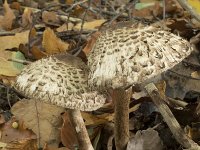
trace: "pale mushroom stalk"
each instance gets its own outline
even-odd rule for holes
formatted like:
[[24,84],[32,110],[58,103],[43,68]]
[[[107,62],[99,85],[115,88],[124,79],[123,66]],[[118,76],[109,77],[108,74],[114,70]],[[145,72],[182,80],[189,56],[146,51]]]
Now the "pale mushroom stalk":
[[93,149],[92,144],[88,135],[87,130],[85,126],[84,121],[81,115],[81,112],[78,110],[69,110],[70,118],[72,124],[75,128],[80,149],[83,150],[94,150],[94,147]]
[[129,96],[121,89],[134,85],[139,85],[151,82],[156,78],[163,72],[173,67],[180,62],[191,53],[192,49],[189,42],[178,36],[168,31],[152,26],[146,26],[134,24],[130,22],[121,23],[113,28],[108,29],[102,32],[102,33],[97,40],[89,54],[88,59],[88,65],[90,69],[89,76],[89,83],[92,88],[96,88],[102,90],[109,89],[107,90],[113,89],[115,93],[115,97],[114,99],[116,104],[115,111],[115,142],[117,150],[125,150],[128,140],[128,135],[129,129],[128,122],[129,118],[128,112]]
[[69,109],[71,120],[73,124],[76,131],[79,144],[79,149],[84,150],[93,150],[93,148],[89,137],[82,117],[80,111],[92,111],[97,109],[101,107],[105,102],[105,97],[97,93],[99,92],[89,90],[87,82],[88,78],[88,69],[86,65],[78,58],[68,54],[64,55],[57,55],[42,59],[37,61],[30,64],[25,67],[17,78],[15,85],[15,89],[25,96],[31,98],[42,101]]
[[113,90],[113,99],[115,103],[115,108],[114,113],[115,111],[114,119],[115,125],[114,129],[115,139],[115,144],[118,149],[126,149],[126,146],[129,140],[129,104],[132,92],[132,88],[127,88],[129,89],[125,90],[122,88],[118,89]]

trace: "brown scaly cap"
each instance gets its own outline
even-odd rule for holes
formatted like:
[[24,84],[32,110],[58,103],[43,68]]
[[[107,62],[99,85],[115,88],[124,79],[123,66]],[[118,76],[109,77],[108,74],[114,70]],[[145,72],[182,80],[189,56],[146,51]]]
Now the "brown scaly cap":
[[152,26],[139,26],[127,27],[123,26],[118,28],[105,30],[100,36],[97,40],[88,56],[88,64],[90,69],[89,78],[89,84],[93,87],[99,87],[119,88],[142,83],[146,81],[155,77],[165,71],[173,67],[180,62],[192,52],[192,48],[189,42],[178,36],[168,31],[163,30]]
[[20,92],[27,97],[53,104],[63,107],[72,109],[76,109],[84,111],[92,111],[97,109],[101,107],[105,102],[105,97],[99,94],[95,91],[90,91],[87,84],[88,75],[88,71],[87,67],[79,58],[69,55],[62,56],[61,54],[57,56],[53,56],[39,60],[30,64],[30,65],[26,66],[17,78],[16,83],[14,87]]

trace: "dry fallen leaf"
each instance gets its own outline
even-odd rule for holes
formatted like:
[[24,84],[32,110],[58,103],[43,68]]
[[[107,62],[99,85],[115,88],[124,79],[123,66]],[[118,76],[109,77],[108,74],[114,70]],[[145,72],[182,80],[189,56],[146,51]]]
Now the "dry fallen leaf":
[[77,5],[74,10],[72,14],[73,16],[77,16],[79,18],[82,14],[83,16],[83,12],[85,11],[85,9],[81,7],[78,5]]
[[158,88],[160,95],[162,99],[165,99],[166,97],[165,92],[166,94],[166,82],[163,80],[162,80],[157,83],[156,84],[157,89]]
[[4,146],[2,150],[38,150],[36,140],[34,139],[35,140],[31,139],[33,140],[26,139],[22,139],[24,140],[15,141],[8,143]]
[[13,86],[15,82],[15,76],[10,77],[8,76],[0,75],[0,79],[4,85],[11,86]]
[[19,74],[23,68],[25,66],[21,63],[12,61],[8,61],[8,59],[11,59],[16,60],[14,59],[21,60],[25,60],[24,55],[20,52],[16,52],[6,51],[0,50],[0,75],[11,76],[15,76]]
[[70,5],[74,3],[74,0],[65,0],[65,3],[68,5]]
[[28,32],[28,30],[20,33],[17,33],[13,36],[1,36],[0,39],[0,51],[3,50],[7,49],[18,48],[20,44],[24,44],[28,43],[29,30]]
[[[15,141],[18,141],[26,139],[33,140],[31,139],[36,139],[36,135],[30,130],[25,128],[22,122],[18,121],[15,117],[12,117],[11,119],[0,127],[1,135],[1,142],[8,143]],[[15,123],[19,125],[16,127],[13,126],[14,122]]]
[[42,13],[42,18],[43,22],[48,24],[51,23],[55,23],[59,24],[60,23],[59,18],[58,18],[56,13],[55,12],[51,12],[45,11]]
[[43,148],[43,150],[73,150],[71,149],[65,148],[67,147],[56,148],[49,146],[46,144]]
[[[24,126],[23,122],[18,121],[15,117],[12,117],[9,121],[1,125],[0,129],[1,133],[1,142],[0,147],[6,150],[12,150],[10,149],[21,150],[37,150],[37,144],[36,135],[30,130],[24,127]],[[4,145],[1,144],[5,143],[4,144]]]
[[[196,69],[192,67],[188,67],[183,64],[185,63],[180,63],[177,65],[169,71],[164,73],[163,76],[162,76],[166,83],[166,96],[170,97],[171,98],[175,98],[184,99],[185,95],[190,91],[193,91],[200,92],[200,85],[199,78],[196,71],[196,74],[195,71]],[[198,61],[199,60],[194,57],[198,56],[194,53],[195,54],[192,54],[185,60],[193,64],[199,65]]]
[[61,138],[62,144],[66,147],[70,149],[74,149],[78,144],[76,136],[76,132],[74,128],[71,123],[68,115],[70,115],[66,112],[62,115],[63,121],[63,125],[61,129]]
[[[96,20],[89,22],[85,22],[83,26],[83,30],[92,30],[96,29],[102,25],[106,20],[102,19],[100,20]],[[73,28],[80,30],[81,28],[82,23],[80,23],[78,24]]]
[[[108,122],[113,121],[114,117],[114,113],[104,113],[100,115],[95,115],[91,113],[87,112],[81,112],[82,116],[85,121],[85,125],[87,126],[92,125],[94,126],[107,123]],[[138,105],[135,105],[129,109],[129,113],[133,112],[137,110],[139,108],[140,104],[136,104]]]
[[87,55],[91,50],[97,39],[101,33],[99,32],[95,32],[95,33],[91,35],[91,37],[87,43],[88,44],[84,47],[83,52]]
[[20,11],[21,6],[20,2],[12,2],[10,5],[11,10],[12,9],[15,9],[19,11]]
[[200,72],[199,71],[195,71],[191,73],[191,77],[196,78],[200,78]]
[[64,42],[56,36],[53,30],[49,28],[46,28],[46,29],[43,34],[43,39],[42,43],[43,47],[46,51],[46,53],[51,55],[52,54],[63,52],[65,52],[69,50],[69,44],[65,42]]
[[38,46],[34,46],[31,48],[31,52],[34,57],[34,58],[39,59],[40,59],[47,56],[48,55],[37,47]]
[[187,3],[191,6],[189,7],[193,7],[191,8],[196,11],[198,13],[200,13],[200,1],[198,0],[186,0],[189,1]]
[[12,28],[12,24],[14,19],[16,18],[14,13],[13,12],[11,8],[10,10],[9,4],[8,6],[7,0],[5,0],[5,1],[3,5],[4,10],[5,12],[4,16],[0,16],[0,28],[7,30],[13,29]]
[[96,125],[103,124],[105,123],[113,120],[114,114],[112,113],[113,114],[107,113],[105,113],[101,115],[96,115],[89,113],[85,112],[81,112],[82,115],[84,120],[85,120],[85,125]]
[[[143,18],[152,19],[156,16],[161,16],[163,12],[163,6],[162,1],[152,0],[145,0],[147,1],[143,0],[145,1],[141,1],[138,3],[136,3],[135,8],[136,9],[132,11],[134,12],[132,12],[134,16],[142,17]],[[176,4],[177,2],[173,0],[169,0],[165,2],[165,13],[171,13],[176,14],[176,13],[181,11],[180,7]]]
[[32,10],[28,8],[25,8],[24,12],[22,16],[22,26],[25,27],[29,27],[32,23]]
[[[38,35],[36,29],[34,28],[32,28],[30,35],[30,42],[29,42],[31,46],[31,48],[30,52],[33,56],[36,59],[40,59],[47,56],[47,53],[45,53],[43,48],[42,47],[42,36]],[[28,53],[29,51],[28,45],[24,45],[26,46],[22,46],[20,47],[23,52],[23,53],[31,55]]]
[[162,150],[163,148],[162,142],[159,136],[157,131],[156,131],[151,128],[146,129],[148,130],[138,131],[137,131],[136,135],[130,140],[127,146],[127,150],[134,150],[132,149],[139,150]]
[[74,26],[74,23],[73,25],[70,21],[68,24],[66,23],[62,25],[55,30],[58,32],[62,32],[70,30],[72,30]]
[[[38,101],[32,100],[24,100],[26,99],[16,102],[11,109],[11,112],[16,116],[14,117],[19,118],[24,121],[24,124],[30,129],[32,129],[39,139],[40,147],[43,147],[46,143],[53,147],[58,147],[58,146],[60,142],[60,133],[59,128],[61,127],[62,123],[61,113],[64,112],[64,108],[63,108]],[[37,110],[36,108],[37,105]]]
[[5,119],[4,115],[2,114],[0,114],[0,125],[1,125],[6,122]]
[[157,2],[154,0],[155,1],[150,1],[138,3],[135,6],[135,8],[132,13],[135,16],[149,19],[153,19],[154,16],[152,14],[156,15],[157,17],[159,13],[160,15],[161,10],[160,12],[160,5],[159,3],[161,2]]
[[191,128],[188,124],[184,129],[184,130],[188,137],[189,136],[192,140],[197,141],[198,141],[198,140],[200,136],[199,126],[198,123],[192,123]]

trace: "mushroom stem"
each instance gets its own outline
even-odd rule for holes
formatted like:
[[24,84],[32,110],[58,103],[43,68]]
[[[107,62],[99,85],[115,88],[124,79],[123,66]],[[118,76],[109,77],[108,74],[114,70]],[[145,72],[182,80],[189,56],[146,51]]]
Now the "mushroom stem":
[[115,102],[115,115],[114,119],[115,123],[114,131],[115,137],[115,145],[117,150],[125,150],[128,142],[129,140],[129,103],[131,96],[132,92],[132,88],[125,90],[121,88],[119,89],[115,89],[113,92],[113,98]]
[[81,115],[81,112],[78,110],[71,110],[73,109],[69,110],[70,118],[71,122],[74,127],[76,132],[79,145],[79,149],[82,150],[94,150],[88,134],[87,130],[85,126],[84,121]]

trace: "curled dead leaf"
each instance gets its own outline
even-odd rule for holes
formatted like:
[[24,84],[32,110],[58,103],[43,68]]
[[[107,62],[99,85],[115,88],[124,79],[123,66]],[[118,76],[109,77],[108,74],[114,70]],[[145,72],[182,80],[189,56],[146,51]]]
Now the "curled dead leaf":
[[33,46],[31,50],[32,54],[34,57],[34,58],[39,59],[40,59],[47,56],[47,54],[41,50],[36,46]]
[[88,41],[86,46],[84,47],[83,52],[87,55],[91,50],[97,39],[101,33],[102,32],[95,32],[95,33],[91,35],[91,37]]
[[40,147],[44,147],[45,143],[49,144],[49,146],[58,147],[58,146],[60,142],[60,133],[59,128],[61,127],[62,123],[61,113],[64,112],[64,108],[63,108],[38,101],[32,100],[21,100],[14,104],[11,109],[12,113],[17,117],[15,118],[19,118],[24,121],[24,124],[30,129],[32,129],[39,139],[39,141]]
[[[16,141],[26,140],[24,139],[29,140],[36,139],[36,135],[30,130],[24,127],[24,125],[22,121],[18,121],[15,117],[12,117],[11,119],[0,127],[1,135],[1,142],[8,143]],[[18,128],[13,128],[12,124],[15,122],[18,122]]]
[[200,78],[200,72],[199,71],[195,71],[191,73],[191,77],[196,78]]
[[[89,22],[85,22],[83,25],[83,30],[92,30],[96,29],[102,25],[106,20],[102,19],[100,20],[96,20]],[[74,28],[80,30],[82,25],[82,23],[78,23]]]
[[24,12],[22,16],[22,27],[29,27],[32,23],[32,10],[28,8],[25,8]]
[[24,44],[28,43],[29,30],[28,32],[28,30],[23,32],[17,33],[13,36],[1,36],[0,39],[0,51],[3,50],[15,48],[18,48],[20,44]]
[[76,145],[77,146],[78,144],[76,134],[76,132],[74,128],[71,123],[68,115],[69,115],[66,111],[62,116],[63,120],[63,124],[61,130],[61,140],[63,145],[70,149],[74,149]]
[[16,18],[15,15],[12,10],[9,6],[7,2],[7,0],[5,0],[4,4],[3,5],[4,10],[5,12],[4,16],[0,16],[0,28],[7,30],[11,30],[12,28],[13,20]]
[[42,18],[43,22],[48,24],[51,23],[55,23],[59,24],[59,20],[56,13],[55,12],[51,12],[45,11],[42,13]]
[[25,60],[24,55],[20,52],[3,51],[0,51],[0,65],[1,63],[0,70],[0,75],[11,76],[9,77],[14,76],[15,76],[19,74],[23,68],[25,66],[21,63],[12,61],[8,61],[10,58],[10,60],[14,59]]
[[64,42],[56,36],[53,30],[49,28],[46,28],[46,29],[43,34],[43,39],[42,43],[43,47],[46,51],[46,53],[51,55],[52,54],[63,52],[65,52],[69,50],[69,44],[65,42]]

